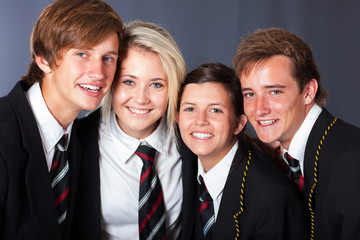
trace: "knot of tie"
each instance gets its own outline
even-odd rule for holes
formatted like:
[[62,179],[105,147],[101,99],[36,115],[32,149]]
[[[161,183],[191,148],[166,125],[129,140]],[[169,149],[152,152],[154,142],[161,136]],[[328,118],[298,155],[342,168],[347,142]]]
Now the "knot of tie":
[[57,145],[56,145],[59,151],[63,152],[67,150],[67,144],[68,134],[64,134],[60,140],[58,141]]
[[289,173],[288,175],[291,180],[297,185],[300,191],[304,190],[303,189],[304,182],[303,177],[300,166],[299,161],[291,156],[287,153],[285,153],[285,156],[289,164]]
[[154,160],[156,152],[157,151],[153,148],[149,146],[144,145],[140,145],[135,152],[142,160],[144,164],[154,164]]
[[202,176],[199,177],[200,181],[200,198],[199,200],[203,202],[207,202],[212,201],[212,199],[207,189],[203,179]]

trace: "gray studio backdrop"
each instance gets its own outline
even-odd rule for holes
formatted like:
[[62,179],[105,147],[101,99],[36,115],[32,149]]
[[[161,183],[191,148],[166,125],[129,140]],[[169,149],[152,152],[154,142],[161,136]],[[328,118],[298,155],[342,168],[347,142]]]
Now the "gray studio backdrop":
[[[118,13],[124,22],[138,19],[155,22],[168,30],[177,42],[185,58],[189,71],[204,62],[215,61],[230,65],[237,46],[242,37],[259,28],[265,28],[273,26],[285,28],[302,37],[312,48],[322,76],[324,86],[330,93],[327,106],[331,113],[355,125],[360,126],[360,113],[359,109],[360,97],[360,83],[359,79],[360,63],[360,1],[352,0],[249,0],[108,0]],[[1,0],[0,15],[0,96],[6,95],[25,72],[30,61],[29,52],[29,39],[32,27],[43,8],[53,1],[49,0]]]

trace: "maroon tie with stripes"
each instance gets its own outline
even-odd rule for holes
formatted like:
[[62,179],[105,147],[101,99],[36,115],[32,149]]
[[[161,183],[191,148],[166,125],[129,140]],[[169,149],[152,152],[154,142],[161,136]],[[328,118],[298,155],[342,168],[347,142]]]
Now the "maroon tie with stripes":
[[54,157],[50,171],[51,182],[51,186],[54,192],[55,196],[55,203],[57,211],[58,217],[58,222],[60,225],[61,229],[63,229],[64,224],[67,214],[67,203],[69,187],[69,165],[67,157],[67,141],[68,135],[64,134],[55,147]]
[[139,207],[138,205],[139,213],[139,232],[140,240],[151,239],[166,239],[165,218],[165,211],[164,204],[163,195],[160,182],[155,170],[154,159],[156,153],[156,149],[144,145],[140,145],[135,153],[142,159],[143,163],[140,180],[139,197]]

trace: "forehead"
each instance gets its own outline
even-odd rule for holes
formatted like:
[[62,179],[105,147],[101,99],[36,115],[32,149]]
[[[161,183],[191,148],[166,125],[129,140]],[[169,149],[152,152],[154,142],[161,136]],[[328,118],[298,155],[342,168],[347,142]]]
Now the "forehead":
[[203,83],[191,83],[186,85],[183,92],[181,100],[183,102],[190,102],[200,104],[217,104],[215,103],[228,104],[229,102],[229,98],[224,86],[220,83],[210,82],[207,82]]
[[270,58],[260,62],[254,64],[250,71],[247,73],[242,73],[239,77],[242,87],[243,88],[250,87],[248,86],[258,87],[266,85],[272,85],[276,84],[289,85],[296,84],[296,80],[293,75],[293,70],[294,66],[290,58],[282,55],[277,55]]

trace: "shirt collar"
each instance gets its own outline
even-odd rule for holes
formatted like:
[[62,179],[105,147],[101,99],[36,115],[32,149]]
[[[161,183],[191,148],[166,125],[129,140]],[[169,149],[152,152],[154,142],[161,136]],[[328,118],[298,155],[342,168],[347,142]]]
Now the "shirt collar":
[[200,182],[199,177],[202,176],[209,193],[213,200],[217,198],[222,192],[226,182],[231,165],[235,155],[238,148],[238,140],[233,146],[231,149],[223,159],[207,172],[205,174],[205,172],[199,159],[198,160],[198,171],[197,178],[200,185]]
[[287,162],[285,155],[285,153],[287,153],[294,158],[298,160],[301,168],[302,173],[304,173],[303,168],[304,159],[305,151],[307,140],[309,136],[313,126],[315,123],[318,117],[321,113],[322,109],[319,105],[315,104],[314,104],[304,120],[301,126],[294,136],[291,142],[288,150],[284,148],[283,155],[283,159]]
[[167,126],[165,118],[163,116],[159,125],[155,130],[155,131],[145,138],[143,139],[138,139],[128,135],[121,129],[117,122],[116,115],[112,109],[110,120],[109,132],[115,140],[123,146],[124,151],[122,155],[125,162],[133,155],[140,144],[148,145],[152,147],[162,154],[168,154],[171,148],[170,144],[174,144],[173,141],[168,141],[169,135],[167,130]]
[[44,99],[41,90],[39,82],[33,84],[26,94],[28,101],[33,113],[36,120],[46,153],[49,153],[53,147],[54,147],[64,134],[68,134],[68,139],[70,139],[70,135],[73,123],[72,121],[66,129],[61,126],[48,109]]

